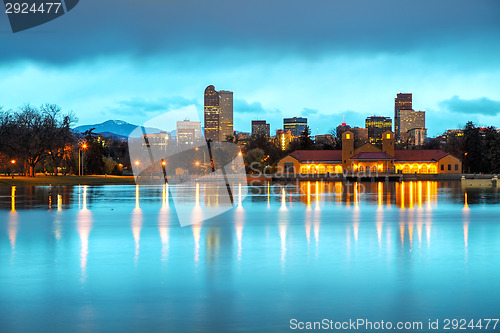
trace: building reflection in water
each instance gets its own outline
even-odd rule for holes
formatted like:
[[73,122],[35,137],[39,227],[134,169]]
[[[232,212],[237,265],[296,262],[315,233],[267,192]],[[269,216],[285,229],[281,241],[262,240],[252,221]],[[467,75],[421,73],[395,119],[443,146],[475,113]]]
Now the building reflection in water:
[[383,209],[383,184],[382,182],[378,182],[377,186],[377,190],[378,204],[376,216],[376,223],[377,235],[379,247],[380,248],[382,244],[383,218],[384,220]]
[[142,211],[140,207],[140,190],[139,185],[136,185],[135,198],[135,207],[132,213],[132,231],[135,244],[135,249],[134,260],[136,265],[139,257],[140,247],[140,237],[142,226]]
[[286,253],[287,249],[286,246],[286,242],[288,223],[288,216],[286,202],[286,192],[284,186],[282,189],[280,213],[278,221],[280,241],[281,243],[281,257],[280,255],[282,266],[283,270],[286,258]]
[[199,222],[192,224],[192,229],[194,240],[194,246],[195,244],[194,253],[194,260],[197,264],[198,263],[200,255],[200,240],[201,232],[202,222]]
[[244,209],[242,205],[242,187],[241,182],[238,187],[238,205],[235,211],[235,226],[237,242],[238,242],[237,259],[239,261],[241,261],[242,249],[242,240],[244,224],[244,219],[245,213]]
[[18,215],[16,209],[16,186],[12,186],[11,189],[11,209],[9,213],[8,230],[8,234],[11,246],[12,252],[14,253],[16,245],[16,242],[18,230]]
[[168,184],[164,184],[162,188],[162,205],[160,211],[158,225],[160,237],[162,245],[161,256],[164,261],[167,257],[169,246],[169,191]]
[[469,229],[469,212],[470,214],[468,203],[468,196],[467,192],[465,192],[464,197],[463,219],[463,225],[464,241],[466,260],[467,260],[468,253],[468,249]]
[[286,201],[286,192],[284,187],[282,187],[281,202],[280,212],[281,211],[285,211],[287,210]]
[[90,232],[92,228],[92,218],[91,211],[87,207],[87,193],[88,185],[83,185],[83,191],[78,192],[82,194],[80,202],[82,203],[82,207],[79,211],[77,217],[77,229],[79,234],[81,246],[80,255],[80,264],[82,284],[86,280],[87,276],[87,264],[89,249],[89,238]]
[[315,188],[315,205],[314,216],[315,214],[314,223],[314,234],[316,245],[317,247],[319,243],[319,242],[320,220],[321,222],[320,201],[320,183],[321,185],[321,189],[323,189],[323,183],[321,182],[316,181]]
[[54,224],[54,236],[58,241],[61,239],[62,235],[62,215],[61,217],[62,211],[62,204],[63,206],[62,199],[63,201],[62,196],[63,195],[57,194],[57,211],[55,215]]

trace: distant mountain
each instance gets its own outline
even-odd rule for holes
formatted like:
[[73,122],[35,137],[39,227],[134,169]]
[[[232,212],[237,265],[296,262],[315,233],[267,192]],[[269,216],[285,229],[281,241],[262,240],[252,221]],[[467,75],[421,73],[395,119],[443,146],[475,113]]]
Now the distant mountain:
[[[76,131],[82,133],[92,128],[95,128],[94,133],[98,133],[107,136],[113,136],[119,139],[126,139],[134,129],[135,130],[138,126],[127,122],[119,120],[109,120],[99,124],[85,125],[78,126],[73,129]],[[146,127],[146,133],[156,133],[162,131],[156,128]]]

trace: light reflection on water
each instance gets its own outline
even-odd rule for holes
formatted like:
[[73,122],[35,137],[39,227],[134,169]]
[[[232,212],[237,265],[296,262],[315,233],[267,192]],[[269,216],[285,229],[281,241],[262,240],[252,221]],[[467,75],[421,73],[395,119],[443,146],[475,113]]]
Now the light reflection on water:
[[[296,184],[265,184],[249,188],[248,196],[243,202],[241,183],[233,192],[237,196],[233,210],[207,221],[180,228],[167,186],[0,187],[0,272],[0,331],[5,332],[34,331],[153,331],[196,332],[271,331],[287,332],[289,319],[318,320],[325,318],[344,320],[356,316],[376,319],[421,320],[448,315],[493,316],[500,293],[500,271],[495,263],[500,262],[500,245],[499,198],[496,192],[481,191],[463,192],[459,183],[417,182],[391,183],[382,182],[345,184],[316,181]],[[197,184],[185,196],[193,202],[192,215],[194,219],[204,206],[217,204],[213,197],[205,195],[211,190]]]

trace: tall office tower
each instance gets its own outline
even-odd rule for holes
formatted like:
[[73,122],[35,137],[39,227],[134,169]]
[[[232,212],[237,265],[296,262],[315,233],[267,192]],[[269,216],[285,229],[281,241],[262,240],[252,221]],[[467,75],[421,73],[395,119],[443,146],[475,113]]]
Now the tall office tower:
[[177,145],[187,145],[185,144],[192,145],[201,138],[201,123],[198,121],[193,121],[185,120],[183,121],[177,121]]
[[233,91],[219,91],[220,122],[220,132],[219,141],[225,141],[227,136],[233,136]]
[[204,116],[205,138],[206,140],[219,141],[224,141],[226,137],[233,134],[233,92],[227,91],[216,91],[214,86],[210,85],[205,89],[204,100]]
[[284,131],[290,131],[292,136],[297,137],[301,135],[301,134],[305,129],[307,125],[307,118],[298,117],[295,117],[291,118],[284,118],[283,122],[284,124]]
[[261,135],[265,136],[270,137],[270,124],[267,124],[265,120],[252,120],[252,135]]
[[392,131],[392,122],[391,118],[387,117],[377,116],[371,116],[365,119],[365,126],[368,132],[368,138],[370,143],[377,144],[382,144],[382,134],[387,131]]
[[399,126],[400,122],[399,110],[412,110],[412,93],[398,93],[396,98],[395,99],[395,104],[394,125],[394,131],[397,141],[399,138],[400,130]]
[[220,122],[219,118],[220,116],[219,95],[212,84],[205,89],[204,98],[204,125],[205,139],[213,141],[219,141],[220,129]]
[[408,139],[408,132],[413,129],[425,129],[425,111],[403,110],[399,110],[399,140],[402,141]]

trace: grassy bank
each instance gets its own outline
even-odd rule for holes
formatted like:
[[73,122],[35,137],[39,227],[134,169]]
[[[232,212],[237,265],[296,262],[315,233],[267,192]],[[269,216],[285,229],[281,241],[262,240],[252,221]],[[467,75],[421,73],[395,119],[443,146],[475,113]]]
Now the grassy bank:
[[111,185],[115,184],[130,185],[136,184],[133,176],[106,176],[102,175],[90,176],[52,176],[38,175],[32,179],[32,177],[16,176],[14,178],[0,176],[0,186],[11,186],[34,185],[42,186],[47,185]]

